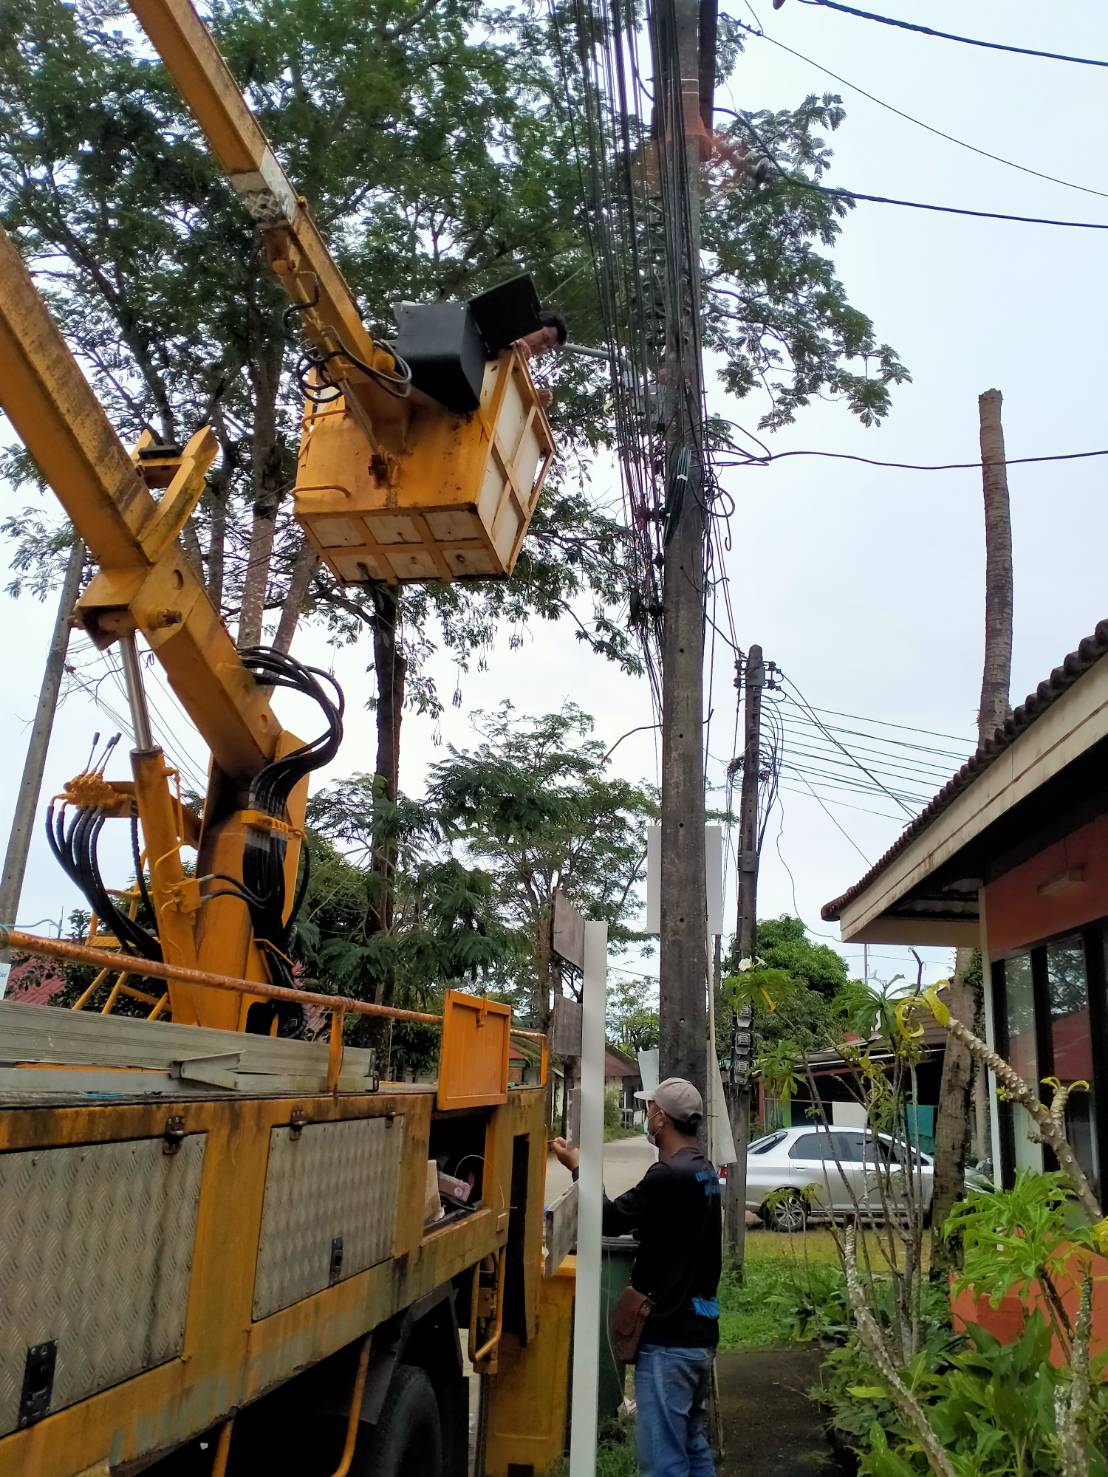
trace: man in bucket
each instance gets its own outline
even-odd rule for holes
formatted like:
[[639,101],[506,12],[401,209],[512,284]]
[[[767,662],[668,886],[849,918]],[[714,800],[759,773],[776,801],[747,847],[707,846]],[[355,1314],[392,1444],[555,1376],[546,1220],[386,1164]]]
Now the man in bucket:
[[[639,1184],[614,1200],[604,1199],[603,1230],[606,1235],[635,1234],[639,1244],[628,1291],[616,1316],[627,1310],[640,1320],[635,1358],[636,1446],[641,1477],[715,1477],[705,1426],[712,1363],[718,1339],[718,1306],[716,1298],[721,1268],[721,1198],[718,1177],[696,1137],[704,1112],[700,1092],[685,1079],[668,1078],[649,1093],[635,1094],[646,1103],[646,1130],[660,1154]],[[552,1145],[556,1157],[577,1176],[580,1152],[558,1137]]]

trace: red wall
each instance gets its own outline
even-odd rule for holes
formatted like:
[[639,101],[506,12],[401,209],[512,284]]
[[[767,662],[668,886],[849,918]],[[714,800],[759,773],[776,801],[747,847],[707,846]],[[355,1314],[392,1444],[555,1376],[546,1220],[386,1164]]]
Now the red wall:
[[[1087,824],[985,887],[986,923],[990,956],[994,958],[1108,915],[1108,815]],[[1073,868],[1084,868],[1083,881],[1069,884],[1047,895],[1040,891],[1041,886]]]

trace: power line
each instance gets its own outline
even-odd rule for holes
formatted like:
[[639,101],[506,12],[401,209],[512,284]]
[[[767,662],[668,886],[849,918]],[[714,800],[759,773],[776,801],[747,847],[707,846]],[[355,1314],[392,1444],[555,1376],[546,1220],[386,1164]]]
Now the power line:
[[[902,817],[886,812],[877,812],[865,807],[861,807],[839,800],[828,797],[826,802],[837,807],[865,814],[878,818],[900,821]],[[809,797],[810,792],[806,790],[800,790],[784,786],[781,788],[787,793],[805,798]],[[819,788],[818,783],[815,788]]]
[[[871,764],[875,775],[886,777],[892,781],[917,787],[940,786],[948,776],[923,770],[894,767],[888,763],[875,763],[867,754],[867,762]],[[837,767],[850,767],[859,763],[857,754],[865,751],[849,750],[850,758],[840,758],[830,749],[794,743],[790,746],[790,753],[798,755],[803,759]]]
[[812,181],[790,178],[790,183],[826,196],[877,203],[938,213],[1019,223],[1061,227],[1073,229],[1108,230],[1108,223],[1027,216],[1013,213],[986,211],[904,199],[820,185]]
[[1026,216],[1012,213],[984,211],[872,194],[839,187],[825,186],[801,176],[791,174],[780,164],[749,117],[734,110],[719,108],[734,118],[757,139],[765,157],[786,184],[831,198],[837,198],[847,201],[865,201],[946,214],[1019,223],[1064,227],[1075,229],[1108,230],[1108,222],[1104,223]]
[[835,724],[819,726],[809,714],[791,704],[787,714],[791,726],[798,725],[805,741],[824,741],[823,727],[831,734],[841,734],[866,739],[866,743],[853,745],[859,752],[869,752],[893,762],[940,772],[948,772],[950,762],[961,763],[963,756],[907,741],[892,739],[884,735]]
[[[833,732],[864,738],[881,746],[881,750],[891,757],[898,757],[890,753],[890,748],[913,751],[899,756],[903,758],[913,758],[917,755],[931,756],[935,759],[950,760],[962,763],[970,750],[952,751],[873,733],[867,730],[831,724],[826,726]],[[794,722],[812,724],[813,720],[802,710],[791,715]],[[865,746],[857,745],[860,751],[865,752]]]
[[1108,67],[1108,61],[1023,47],[968,37],[959,34],[946,32],[924,25],[866,11],[844,4],[839,0],[801,0],[801,3],[829,9],[888,26],[940,39],[944,39],[981,48],[1028,56],[1102,68]]
[[957,742],[968,742],[963,735],[956,735],[892,721],[866,717],[840,710],[832,710],[808,704],[808,711],[822,713],[878,726],[894,728],[903,731],[927,735],[932,737],[945,738]]
[[904,120],[936,136],[982,157],[1042,180],[1102,198],[1108,198],[1108,193],[1048,174],[991,152],[948,133],[897,107],[763,31],[757,30],[737,20],[737,25],[749,35],[766,41]]
[[[980,461],[940,464],[919,464],[875,459],[853,454],[831,452],[813,449],[799,449],[744,458],[742,466],[767,465],[771,462],[791,457],[813,457],[849,461],[877,467],[928,472],[955,470],[979,470],[984,464]],[[1091,451],[1000,459],[988,464],[1006,466],[1069,461],[1108,456],[1108,448]]]
[[786,682],[795,692],[801,704],[811,712],[818,726],[821,727],[837,748],[861,770],[878,788],[882,790],[909,815],[913,814],[909,807],[900,796],[891,791],[826,728],[810,708],[803,694],[794,682],[782,673],[782,681]]
[[871,863],[871,859],[829,809],[821,798],[809,784],[805,776],[801,773],[801,777],[808,787],[811,794],[832,822],[840,832],[854,848],[866,863],[868,867]]

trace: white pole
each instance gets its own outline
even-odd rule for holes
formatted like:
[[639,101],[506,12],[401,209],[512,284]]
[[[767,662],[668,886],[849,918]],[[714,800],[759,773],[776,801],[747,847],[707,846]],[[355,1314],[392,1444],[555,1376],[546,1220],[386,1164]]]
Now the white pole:
[[604,1062],[608,932],[606,923],[585,922],[580,1073],[580,1163],[578,1183],[578,1223],[569,1477],[596,1477],[600,1330],[600,1294],[602,1243]]

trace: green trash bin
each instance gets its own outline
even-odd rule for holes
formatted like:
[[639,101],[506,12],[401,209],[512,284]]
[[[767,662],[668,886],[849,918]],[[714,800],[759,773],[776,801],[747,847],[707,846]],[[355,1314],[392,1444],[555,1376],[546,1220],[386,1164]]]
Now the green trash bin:
[[601,1317],[598,1391],[598,1415],[601,1426],[616,1419],[624,1397],[626,1365],[617,1359],[612,1349],[609,1329],[611,1312],[624,1288],[629,1285],[633,1263],[638,1250],[638,1242],[629,1237],[603,1237],[602,1242]]

